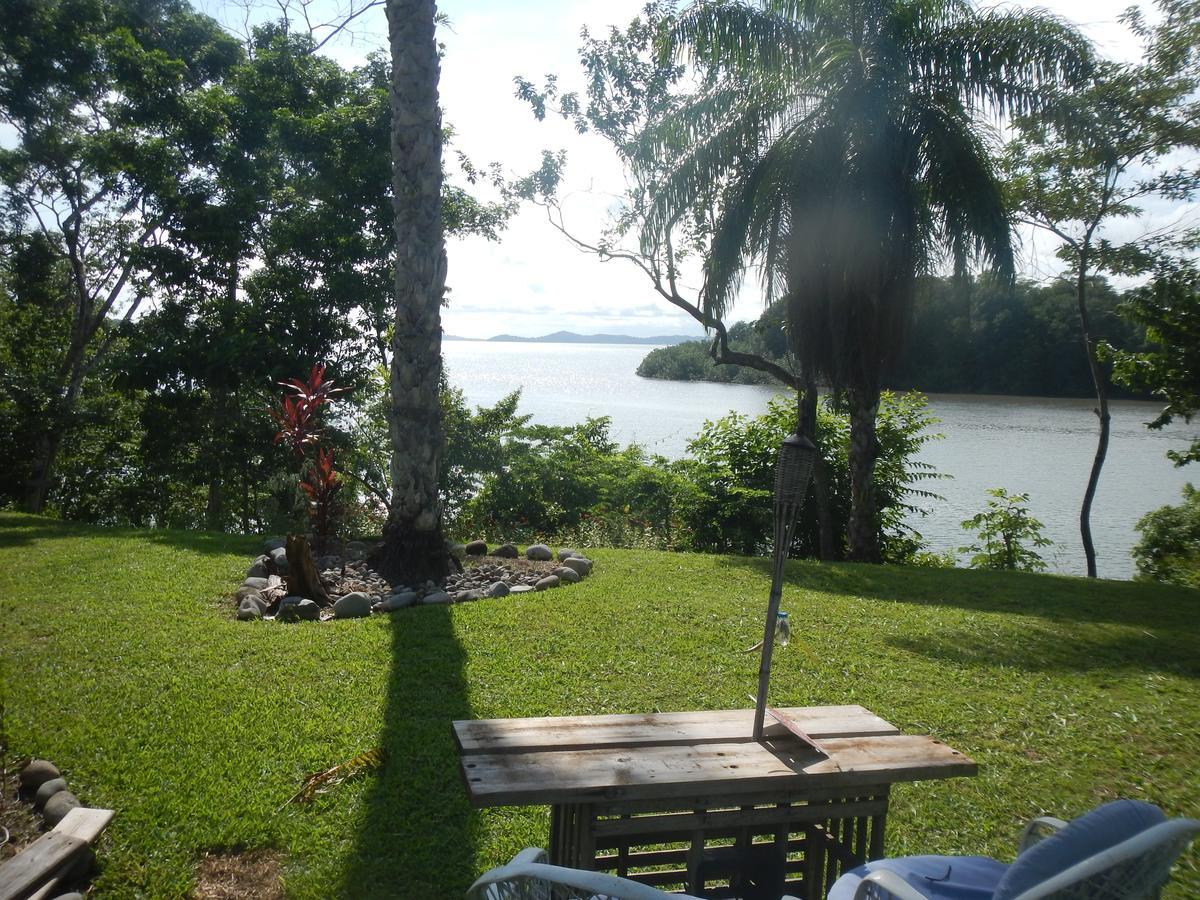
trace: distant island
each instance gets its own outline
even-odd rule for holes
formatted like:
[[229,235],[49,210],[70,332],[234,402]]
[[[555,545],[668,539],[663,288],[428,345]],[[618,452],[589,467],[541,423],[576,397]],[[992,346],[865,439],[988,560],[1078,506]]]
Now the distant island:
[[583,335],[565,331],[560,331],[538,337],[526,337],[504,334],[485,339],[460,337],[452,335],[445,335],[443,340],[534,343],[583,343],[653,345],[675,345],[695,340],[696,336],[678,335],[671,335],[644,337],[637,337],[626,335],[600,334]]

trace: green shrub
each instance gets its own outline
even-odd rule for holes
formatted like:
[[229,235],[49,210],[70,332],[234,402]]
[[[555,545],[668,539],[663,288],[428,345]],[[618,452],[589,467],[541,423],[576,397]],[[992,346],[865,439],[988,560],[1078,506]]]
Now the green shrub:
[[1200,493],[1189,483],[1183,489],[1183,504],[1175,506],[1167,505],[1146,514],[1136,526],[1142,537],[1132,551],[1138,570],[1138,579],[1165,582],[1200,588]]
[[1050,547],[1054,543],[1042,535],[1043,523],[1031,516],[1026,505],[1030,499],[1028,493],[1008,494],[1002,487],[987,490],[990,497],[986,510],[961,523],[962,529],[978,533],[979,542],[959,548],[959,552],[975,554],[970,558],[970,567],[977,568],[1033,571],[1042,571],[1047,567],[1041,556],[1032,547]]
[[[707,424],[689,446],[690,459],[684,462],[685,470],[698,489],[699,503],[694,507],[691,528],[696,537],[692,549],[760,555],[769,551],[773,536],[773,492],[775,459],[782,439],[795,428],[795,404],[777,398],[765,414],[752,418],[735,414]],[[937,421],[929,415],[925,398],[917,393],[900,394],[884,393],[881,399],[877,431],[881,449],[876,468],[876,485],[882,546],[886,561],[907,562],[924,546],[920,535],[904,522],[909,513],[925,514],[914,501],[940,498],[918,485],[939,475],[914,457],[925,443],[938,437],[927,430]],[[835,395],[824,398],[818,408],[817,444],[828,485],[829,512],[835,541],[834,556],[843,557],[850,502],[848,467],[849,419]],[[813,489],[801,510],[791,555],[817,557],[820,535]]]

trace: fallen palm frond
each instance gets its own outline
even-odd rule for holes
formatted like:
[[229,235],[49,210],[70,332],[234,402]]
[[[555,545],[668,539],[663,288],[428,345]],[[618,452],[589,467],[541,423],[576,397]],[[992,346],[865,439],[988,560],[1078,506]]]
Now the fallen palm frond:
[[333,787],[352,777],[381,768],[385,764],[387,755],[383,748],[372,748],[344,762],[322,771],[311,774],[304,781],[299,791],[282,806],[295,802],[309,802],[318,795],[325,793]]

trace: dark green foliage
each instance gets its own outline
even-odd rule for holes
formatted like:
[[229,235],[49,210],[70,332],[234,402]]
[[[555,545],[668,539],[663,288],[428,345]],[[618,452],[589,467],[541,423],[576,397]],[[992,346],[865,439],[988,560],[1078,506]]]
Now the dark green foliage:
[[1139,579],[1167,582],[1192,587],[1200,587],[1200,493],[1189,483],[1183,490],[1183,503],[1177,506],[1165,506],[1149,513],[1140,520],[1137,527],[1142,536],[1132,552],[1137,566]]
[[[1150,285],[1128,293],[1120,307],[1121,314],[1136,325],[1145,328],[1148,347],[1141,352],[1117,349],[1107,343],[1102,349],[1113,362],[1113,381],[1131,388],[1150,391],[1155,398],[1166,402],[1162,412],[1147,425],[1151,428],[1160,429],[1178,417],[1189,423],[1200,408],[1200,271],[1192,264],[1172,262],[1161,266]],[[1168,456],[1180,466],[1200,459],[1200,437],[1184,451],[1169,450]]]
[[959,548],[959,552],[972,554],[969,566],[976,568],[1035,571],[1043,571],[1046,567],[1044,561],[1034,548],[1053,546],[1053,542],[1042,535],[1043,523],[1030,515],[1028,507],[1029,493],[1009,494],[1001,487],[987,490],[990,497],[986,510],[961,523],[963,529],[977,534],[980,542]]
[[[708,424],[689,446],[689,457],[679,465],[695,488],[697,498],[689,522],[694,550],[761,555],[769,552],[772,535],[774,465],[781,441],[794,429],[795,408],[790,404],[775,400],[765,415],[753,418],[734,414]],[[914,394],[896,395],[885,393],[881,402],[878,431],[881,448],[875,475],[880,504],[881,542],[886,560],[898,562],[910,560],[921,548],[920,536],[903,522],[907,513],[919,510],[918,501],[937,497],[920,486],[923,481],[940,477],[914,457],[924,443],[937,437],[928,430],[936,421],[927,414],[924,398]],[[835,556],[843,557],[850,503],[848,469],[849,419],[834,397],[826,397],[819,406],[817,436],[820,457],[830,480],[830,510],[836,542]],[[820,538],[812,490],[801,512],[792,551],[795,556],[817,557]]]
[[[753,418],[734,414],[707,424],[689,446],[689,456],[677,462],[647,455],[636,446],[620,450],[609,438],[605,418],[570,427],[528,426],[520,416],[498,422],[499,407],[470,414],[455,402],[448,420],[469,423],[470,432],[490,434],[479,443],[490,448],[479,461],[459,472],[447,497],[447,509],[461,510],[451,525],[461,536],[482,536],[496,540],[557,540],[588,545],[645,547],[759,555],[770,551],[774,468],[780,442],[795,428],[795,406],[776,400],[765,415]],[[881,454],[876,474],[882,509],[880,532],[888,561],[909,561],[921,548],[920,536],[903,522],[921,500],[937,496],[922,489],[922,482],[939,476],[914,458],[934,425],[920,395],[886,395],[879,414]],[[835,553],[843,556],[849,511],[848,418],[828,397],[819,412],[818,444],[830,478],[832,525],[838,541]],[[803,511],[792,553],[798,556],[817,556],[819,541],[815,505],[810,498]],[[516,410],[516,395],[501,402],[505,409]],[[458,457],[452,435],[447,456]]]
[[[894,390],[917,390],[929,393],[1001,394],[1032,396],[1086,396],[1094,391],[1086,359],[1079,349],[1077,314],[1070,286],[1060,283],[1041,286],[1022,280],[1011,284],[987,275],[967,279],[927,277],[919,280],[905,353],[881,376],[884,386]],[[766,383],[770,380],[755,370],[713,365],[699,341],[651,350],[637,370],[641,376],[678,380],[698,380],[740,383]],[[1118,314],[1118,307],[1132,295],[1119,295],[1099,276],[1090,283],[1093,326],[1113,346],[1136,349],[1145,346],[1140,325]],[[786,337],[779,315],[783,305],[777,301],[754,323],[739,323],[729,330],[733,344],[778,360]],[[1149,385],[1133,384],[1113,392],[1117,396],[1147,397]]]

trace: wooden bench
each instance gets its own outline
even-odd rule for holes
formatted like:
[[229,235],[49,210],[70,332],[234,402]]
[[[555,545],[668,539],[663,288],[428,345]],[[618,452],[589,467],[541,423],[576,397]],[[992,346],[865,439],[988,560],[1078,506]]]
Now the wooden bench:
[[972,759],[928,736],[907,735],[861,706],[793,707],[781,711],[809,736],[821,752],[809,747],[778,723],[768,724],[762,743],[751,740],[753,710],[740,710],[524,719],[467,720],[452,723],[465,783],[473,806],[550,804],[551,812],[550,856],[553,864],[610,872],[664,889],[730,898],[753,890],[821,900],[842,871],[882,855],[890,786],[894,783],[972,775],[978,771]]

